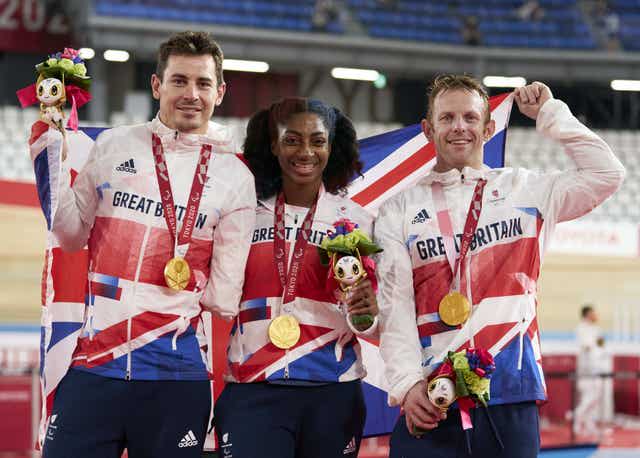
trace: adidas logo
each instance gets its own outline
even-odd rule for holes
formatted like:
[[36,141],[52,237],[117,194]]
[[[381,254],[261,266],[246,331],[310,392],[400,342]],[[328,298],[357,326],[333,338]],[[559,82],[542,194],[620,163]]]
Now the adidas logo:
[[416,224],[423,223],[428,219],[430,218],[426,210],[427,209],[423,209],[419,211],[413,219],[411,224]]
[[198,441],[194,434],[190,429],[187,434],[182,438],[178,444],[179,449],[180,448],[191,447],[198,445]]
[[352,437],[352,438],[347,445],[344,450],[343,453],[345,455],[353,453],[356,451],[356,442],[355,437]]
[[122,163],[114,169],[117,171],[132,173],[134,174],[137,173],[134,163],[134,159],[132,158]]

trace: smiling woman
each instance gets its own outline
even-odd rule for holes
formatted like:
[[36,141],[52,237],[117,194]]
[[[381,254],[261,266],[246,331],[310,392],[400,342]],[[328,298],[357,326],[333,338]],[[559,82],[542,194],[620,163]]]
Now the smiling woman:
[[270,108],[262,110],[253,115],[247,126],[247,135],[244,146],[244,154],[256,178],[257,193],[259,198],[269,198],[283,189],[287,203],[292,199],[298,199],[298,192],[304,193],[309,204],[317,194],[322,183],[327,191],[334,194],[345,188],[349,181],[362,170],[355,130],[351,121],[338,110],[327,106],[320,101],[290,97],[273,104]]
[[255,114],[248,123],[244,154],[255,177],[258,199],[255,230],[245,272],[243,292],[236,324],[231,332],[228,354],[227,384],[215,405],[216,431],[226,454],[279,458],[283,456],[313,458],[336,456],[357,457],[365,416],[361,379],[365,374],[357,335],[377,335],[377,320],[355,326],[349,317],[363,315],[377,316],[378,311],[375,291],[369,278],[352,286],[349,299],[336,295],[328,280],[333,280],[332,269],[322,263],[318,248],[337,222],[349,219],[367,235],[371,234],[372,218],[363,208],[341,194],[350,180],[362,170],[355,131],[351,121],[336,109],[316,100],[286,98]]
[[280,166],[283,179],[283,191],[290,204],[309,207],[315,199],[322,181],[322,175],[330,156],[329,131],[319,116],[314,113],[293,113],[286,124],[277,124],[277,140],[272,143],[272,151]]

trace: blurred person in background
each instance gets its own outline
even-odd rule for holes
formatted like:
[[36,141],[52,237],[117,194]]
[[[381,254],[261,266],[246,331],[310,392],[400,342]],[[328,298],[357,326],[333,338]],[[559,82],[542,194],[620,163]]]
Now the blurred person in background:
[[[598,324],[598,317],[594,307],[590,304],[585,304],[580,311],[581,319],[575,330],[576,338],[579,348],[579,355],[587,355],[592,349],[596,347],[598,338],[602,337],[602,332]],[[578,371],[581,372],[580,367],[584,365],[586,367],[588,364],[588,360],[581,361],[578,357]]]
[[482,37],[479,29],[478,18],[474,16],[464,16],[462,20],[462,29],[461,34],[463,38],[463,42],[467,45],[472,46],[477,46],[481,45]]
[[548,86],[537,81],[513,91],[519,111],[536,122],[537,132],[562,144],[575,168],[562,172],[542,173],[519,168],[489,169],[483,162],[484,143],[492,137],[496,126],[490,115],[488,95],[478,81],[468,76],[444,75],[435,79],[429,97],[426,119],[422,121],[423,132],[437,153],[433,170],[416,184],[383,203],[375,223],[375,239],[383,249],[379,262],[381,326],[380,348],[389,384],[389,403],[404,408],[389,441],[391,458],[467,456],[467,443],[458,408],[444,413],[427,398],[427,378],[438,369],[448,352],[473,347],[487,350],[495,357],[495,370],[491,376],[489,409],[471,409],[471,456],[481,458],[493,456],[537,458],[540,443],[537,402],[546,398],[540,354],[536,296],[537,282],[544,252],[557,222],[575,219],[591,211],[619,188],[624,178],[624,168],[604,141],[575,118],[566,104],[554,98]]
[[601,47],[610,51],[615,51],[620,49],[620,18],[618,14],[612,7],[608,1],[604,0],[600,0],[594,4],[591,15],[593,19],[594,31],[600,43]]
[[573,429],[576,434],[594,436],[599,434],[598,422],[602,421],[605,396],[605,382],[603,375],[607,374],[610,370],[609,356],[605,347],[605,340],[598,324],[598,317],[593,305],[587,304],[581,308],[581,319],[575,330],[576,338],[578,345],[578,353],[576,362],[578,402],[573,415]]
[[340,6],[336,0],[317,0],[315,4],[312,16],[312,23],[314,31],[326,31],[330,23],[340,18],[341,13]]
[[225,94],[221,49],[207,32],[182,32],[172,36],[159,47],[156,73],[151,76],[151,90],[161,107],[155,119],[143,124],[113,128],[98,136],[87,163],[71,186],[68,164],[64,164],[57,211],[53,214],[52,229],[63,250],[74,251],[89,245],[89,302],[71,366],[57,388],[52,412],[42,452],[48,458],[90,457],[119,458],[126,447],[129,458],[154,457],[201,457],[212,399],[201,318],[203,307],[229,319],[236,315],[255,216],[255,187],[250,171],[235,155],[236,147],[226,128],[209,120]]
[[539,21],[543,19],[545,15],[545,11],[544,10],[537,0],[527,0],[515,10],[515,16],[522,21],[528,22],[529,21]]
[[[355,130],[351,121],[338,110],[317,100],[289,97],[253,115],[248,124],[243,154],[254,174],[258,200],[255,228],[246,270],[240,311],[230,336],[225,389],[215,403],[215,424],[222,454],[236,458],[332,458],[357,456],[365,420],[365,409],[361,381],[365,374],[357,335],[377,335],[377,300],[371,281],[366,279],[357,284],[343,306],[326,286],[331,267],[321,264],[317,248],[336,222],[346,218],[359,225],[360,230],[371,235],[373,218],[362,207],[345,197],[345,186],[362,170]],[[370,325],[354,327],[347,315],[369,314],[375,317]]]

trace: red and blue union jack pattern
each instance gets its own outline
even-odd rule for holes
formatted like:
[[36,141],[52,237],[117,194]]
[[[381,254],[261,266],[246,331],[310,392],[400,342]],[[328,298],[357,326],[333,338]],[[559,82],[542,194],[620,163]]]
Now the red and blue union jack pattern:
[[[133,275],[126,266],[118,265],[118,256],[112,259],[114,265],[105,267],[88,281],[88,248],[72,253],[63,252],[53,234],[49,232],[42,286],[41,374],[44,404],[42,432],[50,413],[56,387],[72,363],[72,356],[89,343],[81,333],[85,311],[96,297],[112,300],[117,304],[123,292],[122,282],[128,282]],[[373,214],[384,201],[396,193],[413,185],[430,170],[434,162],[435,152],[422,133],[419,124],[369,138],[360,141],[361,157],[365,164],[364,177],[354,180],[349,189],[349,196]],[[29,144],[38,184],[38,196],[49,230],[57,204],[56,188],[62,168],[59,161],[60,142],[58,136],[51,135],[44,124],[35,123]],[[364,380],[368,414],[365,435],[375,435],[389,432],[397,416],[397,409],[387,408],[384,373],[375,342],[360,338],[360,345],[368,375]],[[505,94],[492,98],[490,102],[492,116],[496,122],[496,134],[485,146],[485,163],[493,168],[503,166],[506,129],[513,99]],[[105,129],[85,128],[69,136],[69,159],[72,170],[72,178],[82,169],[97,135]],[[270,318],[270,307],[266,300],[256,299],[245,302],[238,318],[239,326]],[[164,327],[171,326],[171,317],[154,316],[138,316],[132,326],[142,335],[162,335]],[[141,276],[149,276],[144,281],[152,284],[163,281],[151,272],[140,272]],[[113,353],[104,359],[96,358],[91,365],[97,367],[112,361]],[[322,338],[323,329],[311,329],[309,339]],[[111,331],[103,330],[97,337],[104,332],[105,346]],[[95,223],[98,228],[107,223],[98,217]],[[225,348],[218,342],[214,346],[210,341],[208,348]],[[140,345],[147,345],[153,342],[141,337]],[[92,347],[98,345],[102,339],[93,339]],[[118,272],[117,277],[104,273],[110,271]],[[217,338],[224,333],[213,331]],[[222,371],[223,367],[215,367],[214,371]],[[96,189],[99,195],[104,190]]]

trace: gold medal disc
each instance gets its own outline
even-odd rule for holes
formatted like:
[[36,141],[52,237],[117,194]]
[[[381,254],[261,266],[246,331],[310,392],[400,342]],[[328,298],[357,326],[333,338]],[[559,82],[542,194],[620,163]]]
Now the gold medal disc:
[[281,349],[288,349],[294,346],[300,338],[301,333],[298,321],[292,315],[281,315],[272,320],[268,329],[269,340],[277,347]]
[[471,309],[468,299],[457,291],[451,291],[439,302],[439,314],[442,321],[449,326],[457,326],[465,322],[470,317]]
[[186,288],[189,282],[191,275],[189,264],[183,257],[174,257],[166,263],[164,270],[164,277],[167,285],[172,289],[176,291],[180,291]]

